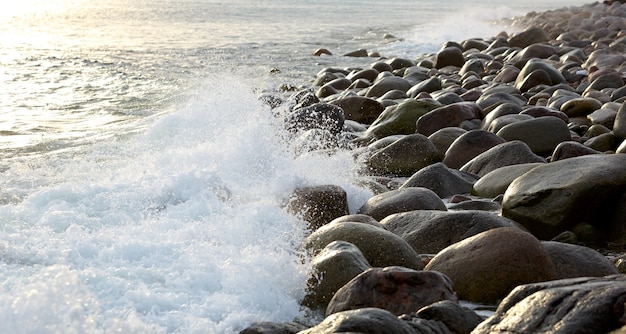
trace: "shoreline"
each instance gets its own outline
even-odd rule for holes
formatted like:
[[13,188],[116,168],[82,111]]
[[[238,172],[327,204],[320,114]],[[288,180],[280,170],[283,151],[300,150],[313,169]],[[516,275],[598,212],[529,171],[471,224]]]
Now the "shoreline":
[[[312,232],[302,247],[312,255],[313,271],[303,306],[326,313],[324,320],[312,327],[294,323],[255,323],[240,333],[324,333],[338,331],[415,333],[430,330],[473,333],[526,332],[559,328],[563,333],[584,328],[601,333],[620,329],[624,311],[607,315],[598,310],[613,309],[616,296],[626,296],[626,254],[616,255],[611,259],[584,245],[626,245],[626,154],[626,47],[626,6],[618,2],[594,3],[577,7],[567,7],[505,20],[521,30],[517,33],[445,42],[437,54],[373,60],[369,68],[327,68],[319,72],[311,86],[286,98],[266,94],[260,97],[285,124],[297,146],[297,154],[331,154],[337,150],[351,150],[363,174],[357,182],[368,186],[375,195],[354,214],[348,214],[346,192],[337,186],[325,185],[297,189],[287,209],[307,222]],[[458,302],[499,306],[492,317],[485,319],[472,310],[459,306]],[[348,56],[379,56],[360,49]],[[561,312],[563,316],[556,320],[546,315]],[[530,319],[515,317],[516,313],[530,314]],[[322,49],[315,52],[317,56],[332,53]],[[433,289],[441,292],[435,298],[430,294]],[[572,292],[589,297],[571,297]],[[596,310],[592,315],[584,307]]]

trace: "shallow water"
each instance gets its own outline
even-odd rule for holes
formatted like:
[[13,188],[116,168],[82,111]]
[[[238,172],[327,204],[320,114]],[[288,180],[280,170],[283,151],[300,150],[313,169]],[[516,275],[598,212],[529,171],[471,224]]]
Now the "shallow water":
[[[0,284],[0,330],[13,333],[175,332],[180,333],[236,333],[254,320],[287,321],[303,316],[297,302],[302,296],[308,268],[297,247],[306,234],[305,224],[281,209],[286,197],[296,186],[332,183],[348,191],[351,210],[355,211],[372,193],[353,184],[356,172],[348,152],[331,157],[295,157],[269,110],[255,99],[258,92],[284,84],[307,85],[317,71],[325,66],[365,66],[372,60],[310,56],[315,49],[325,47],[337,55],[361,48],[402,57],[436,50],[444,41],[492,35],[504,29],[490,24],[490,20],[520,14],[530,9],[548,9],[576,3],[523,1],[510,8],[505,1],[490,0],[479,5],[456,1],[286,1],[180,1],[62,0],[52,1],[25,0],[4,3],[0,19],[0,116]],[[403,39],[394,43],[382,37],[388,33]]]

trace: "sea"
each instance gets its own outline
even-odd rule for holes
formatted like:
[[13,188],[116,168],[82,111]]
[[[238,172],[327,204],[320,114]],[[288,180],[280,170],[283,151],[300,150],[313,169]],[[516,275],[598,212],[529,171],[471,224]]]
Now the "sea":
[[[332,156],[298,155],[269,107],[257,98],[263,92],[281,92],[280,87],[309,87],[317,72],[326,67],[366,67],[376,59],[343,57],[346,52],[363,49],[391,58],[436,52],[444,42],[491,36],[512,29],[493,22],[530,12],[586,4],[579,0],[483,0],[384,0],[0,0],[0,333],[237,333],[256,321],[313,321],[307,310],[300,307],[310,269],[308,257],[298,247],[309,232],[305,222],[284,210],[285,201],[297,186],[332,184],[345,188],[353,213],[373,194],[355,182],[359,172],[349,152],[338,152]],[[317,48],[327,48],[333,55],[311,56]]]

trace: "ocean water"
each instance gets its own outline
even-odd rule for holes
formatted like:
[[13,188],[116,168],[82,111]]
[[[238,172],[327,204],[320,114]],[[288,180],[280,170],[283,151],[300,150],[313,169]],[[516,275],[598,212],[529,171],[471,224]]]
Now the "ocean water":
[[[337,184],[348,192],[351,211],[355,211],[372,194],[354,183],[357,174],[348,151],[329,157],[296,157],[270,110],[256,99],[259,93],[282,85],[308,85],[317,71],[326,66],[367,66],[371,60],[337,56],[311,57],[313,50],[324,47],[339,55],[362,47],[389,56],[407,56],[436,51],[444,41],[491,36],[507,28],[491,24],[494,20],[530,12],[586,3],[582,1],[502,1],[422,0],[361,1],[291,0],[262,1],[170,0],[23,0],[0,2],[0,171],[0,333],[235,333],[255,321],[289,321],[306,317],[298,302],[303,297],[309,266],[297,247],[308,232],[303,221],[286,213],[282,206],[290,192],[302,185]],[[384,39],[388,33],[402,40]]]

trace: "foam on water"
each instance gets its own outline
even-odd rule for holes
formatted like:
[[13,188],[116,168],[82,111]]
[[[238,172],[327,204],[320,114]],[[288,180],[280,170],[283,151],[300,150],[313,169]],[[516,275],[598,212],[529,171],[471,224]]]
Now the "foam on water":
[[182,110],[163,117],[148,127],[146,133],[127,139],[94,146],[92,152],[79,157],[49,156],[35,165],[30,161],[7,171],[0,186],[3,192],[20,195],[0,207],[0,277],[3,298],[0,302],[0,328],[10,333],[89,333],[107,331],[133,332],[234,333],[253,321],[291,321],[300,314],[298,301],[303,295],[308,268],[297,248],[306,233],[304,222],[288,215],[282,208],[285,198],[297,185],[331,183],[342,186],[349,191],[353,208],[372,195],[350,184],[354,176],[348,155],[325,159],[321,157],[293,159],[289,145],[283,143],[271,112],[257,101],[249,89],[232,78],[217,78],[197,90],[199,95]]

